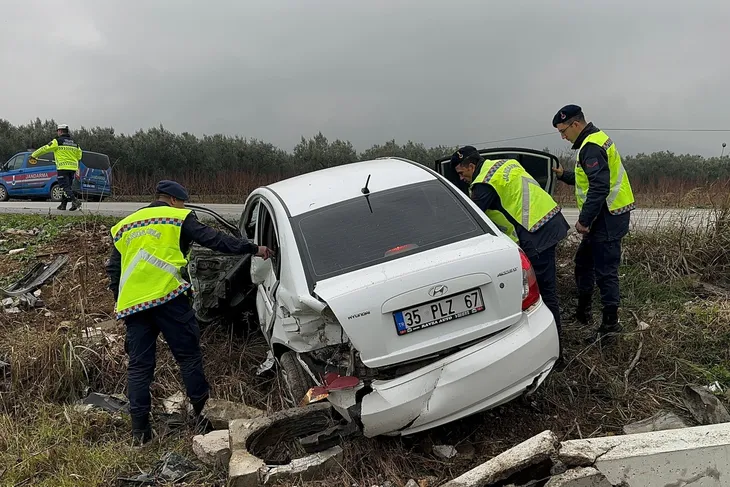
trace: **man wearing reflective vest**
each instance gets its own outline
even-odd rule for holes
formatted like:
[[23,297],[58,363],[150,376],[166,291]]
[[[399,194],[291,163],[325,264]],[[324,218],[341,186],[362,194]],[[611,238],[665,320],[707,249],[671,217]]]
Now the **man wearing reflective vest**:
[[186,256],[193,241],[217,252],[232,254],[251,254],[267,259],[273,254],[268,248],[229,236],[201,223],[192,211],[185,208],[184,202],[188,200],[188,193],[181,185],[173,181],[164,180],[158,183],[156,201],[123,219],[110,230],[114,244],[107,269],[116,302],[115,310],[117,319],[123,319],[126,324],[125,348],[129,355],[128,376],[128,390],[133,439],[136,444],[144,444],[153,437],[149,419],[151,400],[149,388],[154,376],[157,337],[161,332],[180,367],[187,394],[194,411],[196,426],[205,425],[200,414],[209,396],[209,385],[204,374],[198,326],[188,293],[192,285],[182,276],[182,270],[187,264]]
[[59,210],[66,210],[68,201],[72,202],[72,206],[70,210],[74,211],[80,208],[81,204],[74,194],[72,188],[73,179],[75,174],[79,168],[79,161],[82,157],[82,151],[79,145],[70,137],[68,125],[64,124],[57,125],[57,137],[49,143],[33,152],[30,157],[32,161],[49,152],[53,152],[57,171],[57,179],[63,190],[63,194],[61,203],[58,207]]
[[553,125],[560,133],[562,138],[571,141],[573,150],[578,150],[575,171],[570,171],[558,166],[554,171],[563,182],[574,186],[579,214],[576,229],[583,237],[575,256],[575,277],[578,290],[578,304],[576,312],[576,320],[586,325],[592,321],[592,298],[595,282],[600,290],[602,305],[602,322],[596,333],[589,338],[588,342],[608,343],[621,329],[618,317],[620,294],[618,271],[621,253],[621,240],[629,231],[630,213],[635,207],[635,201],[628,177],[615,144],[609,136],[591,123],[587,123],[580,106],[568,105],[559,110],[553,119]]
[[485,160],[473,146],[464,146],[453,154],[450,163],[461,179],[470,185],[470,196],[480,209],[507,235],[522,248],[533,266],[542,298],[554,316],[561,341],[560,356],[562,360],[562,332],[559,301],[556,290],[556,246],[567,234],[570,227],[561,212],[561,208],[555,201],[516,160]]

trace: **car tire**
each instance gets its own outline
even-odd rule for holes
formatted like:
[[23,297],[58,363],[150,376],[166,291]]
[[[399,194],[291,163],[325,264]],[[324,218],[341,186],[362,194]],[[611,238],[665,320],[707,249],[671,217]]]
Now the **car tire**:
[[58,183],[54,183],[51,188],[50,191],[50,200],[54,202],[59,202],[62,200],[63,196],[63,189]]
[[8,201],[9,199],[9,195],[8,191],[4,186],[0,184],[0,201]]
[[291,351],[287,351],[281,356],[279,360],[281,368],[281,374],[290,399],[295,405],[299,404],[311,387],[315,385],[313,380],[306,372],[298,360],[295,352]]

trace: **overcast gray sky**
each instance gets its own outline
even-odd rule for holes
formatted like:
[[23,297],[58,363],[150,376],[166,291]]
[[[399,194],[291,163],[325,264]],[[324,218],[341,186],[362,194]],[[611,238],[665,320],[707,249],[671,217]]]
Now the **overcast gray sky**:
[[[550,132],[552,115],[564,104],[575,103],[601,128],[730,128],[730,0],[700,0],[668,3],[660,0],[593,2],[582,0],[443,0],[200,0],[25,0],[4,2],[0,10],[0,64],[3,68],[0,117],[19,125],[40,116],[75,126],[111,126],[124,133],[161,124],[171,130],[201,134],[223,133],[263,139],[290,151],[299,140],[321,131],[330,139],[349,139],[358,150],[392,139],[435,145],[472,143]],[[661,133],[611,132],[622,154],[660,150],[718,155],[730,133]],[[557,134],[508,143],[537,148],[567,146]]]

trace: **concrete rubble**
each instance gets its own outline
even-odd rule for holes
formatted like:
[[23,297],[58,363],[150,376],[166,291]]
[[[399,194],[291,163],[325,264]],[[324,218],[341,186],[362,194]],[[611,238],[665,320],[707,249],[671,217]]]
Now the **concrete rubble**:
[[607,480],[605,476],[596,469],[591,467],[579,468],[574,470],[570,470],[560,475],[555,476],[548,481],[545,487],[613,487],[611,483]]
[[730,415],[718,398],[713,395],[709,388],[693,385],[686,385],[683,390],[683,400],[684,404],[697,422],[703,425],[717,424],[730,422]]
[[231,453],[229,443],[229,431],[227,430],[217,430],[205,435],[196,435],[193,439],[193,444],[192,448],[197,457],[204,463],[214,466],[227,466],[230,459]]
[[259,409],[242,404],[224,400],[210,399],[206,404],[202,413],[215,429],[228,429],[230,421],[238,419],[250,419],[265,416],[265,412]]
[[[326,478],[331,469],[341,463],[343,451],[339,444],[300,458],[280,458],[287,443],[295,443],[300,439],[332,426],[331,404],[326,403],[317,403],[304,407],[294,408],[278,412],[270,416],[265,416],[248,419],[236,419],[229,422],[229,443],[231,450],[231,457],[228,465],[229,487],[250,487],[276,482],[291,476],[304,480],[320,480]],[[280,455],[271,461],[257,457],[259,451],[264,455]]]

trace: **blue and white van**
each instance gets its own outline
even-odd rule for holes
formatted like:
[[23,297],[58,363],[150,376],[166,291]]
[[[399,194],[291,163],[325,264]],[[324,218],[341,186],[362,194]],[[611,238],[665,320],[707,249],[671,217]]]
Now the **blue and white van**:
[[[6,162],[0,166],[0,201],[6,201],[11,198],[62,201],[62,189],[57,180],[57,175],[53,152],[41,155],[33,165],[29,160],[32,152],[26,151],[14,155]],[[76,195],[83,198],[94,197],[100,201],[104,198],[112,195],[112,172],[109,157],[104,154],[88,151],[84,151],[72,185],[73,190]]]

